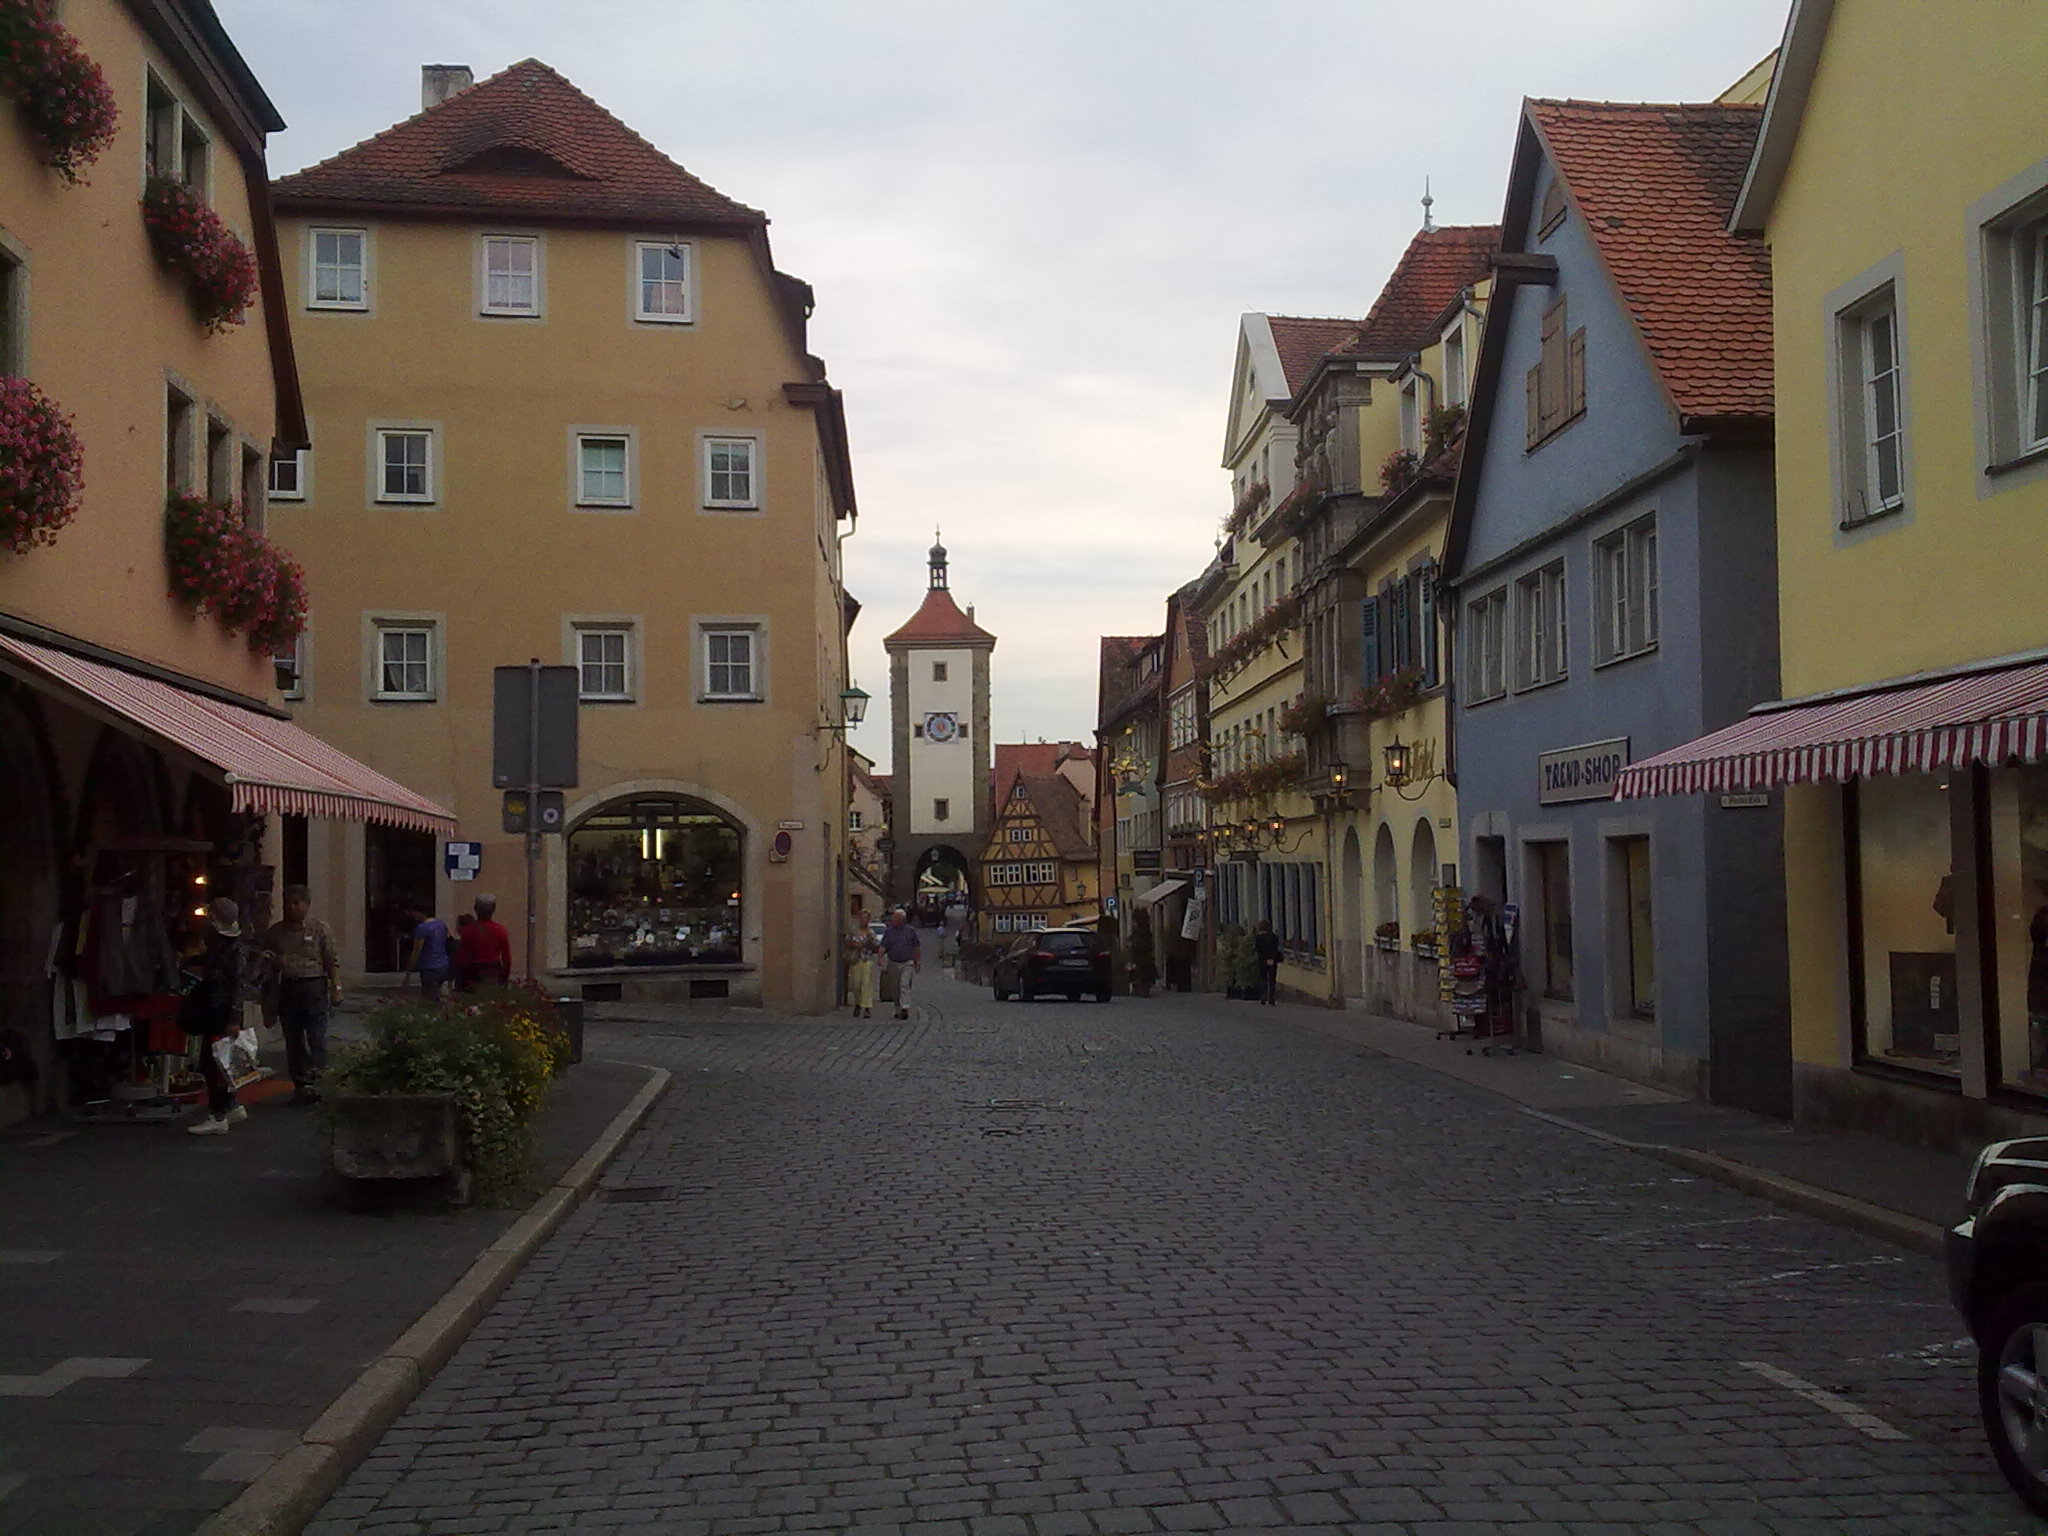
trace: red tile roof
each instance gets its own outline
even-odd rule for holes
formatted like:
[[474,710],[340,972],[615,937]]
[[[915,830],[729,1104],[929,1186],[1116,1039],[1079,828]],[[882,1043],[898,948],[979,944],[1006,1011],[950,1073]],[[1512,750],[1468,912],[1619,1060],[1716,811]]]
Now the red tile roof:
[[706,223],[763,224],[766,216],[724,196],[676,164],[546,64],[528,58],[351,148],[274,184],[280,205],[337,203],[522,213],[558,217],[628,221],[649,228]]
[[1341,350],[1362,356],[1400,358],[1420,351],[1436,340],[1439,319],[1461,292],[1489,275],[1491,256],[1499,246],[1500,226],[1453,226],[1416,232],[1355,336]]
[[1095,847],[1085,801],[1069,781],[1056,775],[1039,777],[1026,776],[1024,782],[1033,811],[1061,857],[1070,861],[1094,857]]
[[1359,321],[1346,319],[1267,316],[1268,322],[1281,364],[1290,399],[1297,396],[1322,356],[1340,347],[1358,331]]
[[1762,121],[1760,106],[1720,104],[1641,104],[1530,100],[1525,107],[1681,415],[1699,417],[1767,417],[1773,412],[1772,319],[1769,258],[1760,237],[1729,233],[1727,226]]
[[995,645],[995,637],[979,626],[958,608],[948,588],[930,588],[920,607],[911,619],[884,639],[885,646],[898,643],[913,644],[961,643]]

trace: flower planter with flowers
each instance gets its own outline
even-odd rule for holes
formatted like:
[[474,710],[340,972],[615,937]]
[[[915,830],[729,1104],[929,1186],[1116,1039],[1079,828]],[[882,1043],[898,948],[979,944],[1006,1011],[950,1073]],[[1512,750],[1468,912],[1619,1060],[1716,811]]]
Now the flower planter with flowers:
[[1380,924],[1375,930],[1375,947],[1383,952],[1398,953],[1400,949],[1400,927],[1398,921],[1388,921]]
[[1358,690],[1352,697],[1352,712],[1368,721],[1387,719],[1412,707],[1421,699],[1426,687],[1426,680],[1421,668],[1407,667],[1390,672],[1373,684]]
[[145,227],[159,264],[184,280],[197,318],[208,331],[217,334],[242,323],[258,292],[259,278],[255,255],[196,193],[176,179],[158,176],[148,180],[142,204]]
[[16,376],[0,376],[0,549],[19,555],[39,544],[51,542],[78,511],[82,489],[83,449],[70,420],[34,383]]
[[1387,496],[1396,496],[1418,477],[1421,466],[1417,452],[1403,447],[1391,453],[1381,462],[1380,475],[1383,490]]
[[41,149],[43,161],[68,183],[79,184],[83,168],[91,163],[111,144],[120,119],[115,97],[99,66],[82,50],[75,36],[57,22],[51,0],[0,0],[0,93],[14,100],[31,137]]
[[1275,792],[1300,782],[1306,767],[1305,754],[1292,753],[1225,774],[1200,786],[1199,792],[1212,805],[1237,801],[1267,799]]
[[1257,481],[1248,485],[1233,507],[1224,525],[1226,536],[1234,536],[1242,531],[1270,496],[1270,487],[1265,481]]
[[258,654],[275,654],[289,646],[305,627],[307,599],[303,570],[289,554],[247,525],[235,504],[181,494],[168,502],[165,523],[166,553],[173,594],[217,620],[229,633],[245,633],[250,649]]
[[1434,929],[1419,931],[1411,935],[1410,940],[1411,949],[1417,958],[1432,963],[1436,962],[1440,959],[1439,936]]
[[1255,620],[1208,656],[1197,668],[1197,675],[1203,680],[1229,676],[1247,665],[1268,647],[1281,642],[1285,635],[1299,627],[1301,601],[1298,596],[1290,593],[1277,601]]
[[1277,720],[1280,729],[1290,735],[1305,736],[1321,728],[1326,721],[1328,700],[1320,694],[1304,692],[1280,710]]

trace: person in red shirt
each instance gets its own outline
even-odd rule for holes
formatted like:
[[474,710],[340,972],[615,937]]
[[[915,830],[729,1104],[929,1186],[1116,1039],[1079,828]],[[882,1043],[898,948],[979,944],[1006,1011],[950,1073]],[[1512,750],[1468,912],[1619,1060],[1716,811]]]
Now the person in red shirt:
[[480,895],[474,901],[475,921],[463,926],[456,950],[455,968],[459,986],[463,991],[485,986],[502,986],[509,982],[513,964],[508,930],[493,919],[496,905],[495,896]]

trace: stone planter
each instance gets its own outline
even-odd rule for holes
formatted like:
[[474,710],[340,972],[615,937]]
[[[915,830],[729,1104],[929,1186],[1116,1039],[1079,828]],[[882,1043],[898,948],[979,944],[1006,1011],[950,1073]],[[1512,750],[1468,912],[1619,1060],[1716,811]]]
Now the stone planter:
[[331,1138],[329,1161],[335,1173],[350,1181],[441,1181],[450,1200],[459,1204],[468,1201],[472,1176],[466,1162],[461,1120],[457,1102],[452,1094],[337,1095],[327,1101]]

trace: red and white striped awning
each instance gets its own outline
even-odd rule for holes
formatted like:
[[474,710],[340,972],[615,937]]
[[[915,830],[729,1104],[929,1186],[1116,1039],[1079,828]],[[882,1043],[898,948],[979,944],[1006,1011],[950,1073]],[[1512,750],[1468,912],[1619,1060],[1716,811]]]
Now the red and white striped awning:
[[1817,702],[1765,706],[1743,721],[1623,769],[1614,798],[1764,790],[1790,784],[1838,782],[1857,777],[1928,772],[1977,764],[2048,761],[2048,661],[2032,663]]
[[231,790],[234,811],[364,820],[444,835],[455,832],[456,819],[443,808],[331,747],[295,724],[59,650],[0,634],[0,665],[10,661],[25,665],[33,683],[51,681],[219,771]]

